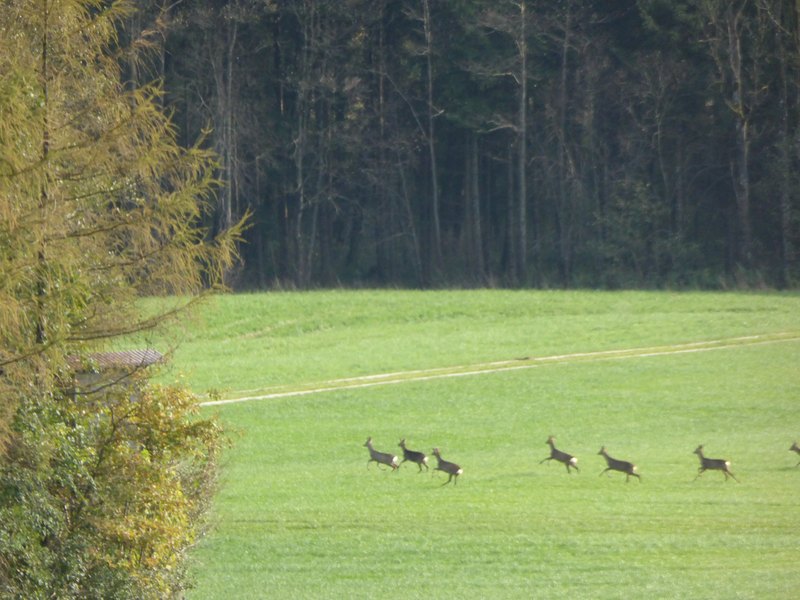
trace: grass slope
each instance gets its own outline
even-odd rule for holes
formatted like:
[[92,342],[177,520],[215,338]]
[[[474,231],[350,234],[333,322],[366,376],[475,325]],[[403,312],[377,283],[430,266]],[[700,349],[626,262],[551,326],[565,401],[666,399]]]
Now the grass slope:
[[[783,341],[688,354],[546,364],[538,368],[228,405],[213,409],[234,433],[235,444],[227,454],[211,533],[195,551],[193,570],[198,585],[189,598],[519,598],[542,597],[597,598],[791,598],[800,587],[796,558],[800,527],[797,494],[800,472],[789,446],[800,433],[799,341]],[[222,389],[225,395],[342,377],[575,352],[590,352],[800,330],[800,298],[794,295],[478,291],[474,292],[329,292],[269,294],[221,298],[202,315],[174,360],[195,390]],[[361,446],[370,434],[379,450],[399,452],[398,439],[429,453],[434,444],[465,469],[457,485],[441,486],[447,476],[422,473],[407,463],[396,473],[366,467],[367,451]],[[702,442],[708,456],[729,458],[741,484],[723,481],[722,473],[707,472],[694,482],[699,460],[691,452]],[[623,474],[598,477],[605,464],[597,452],[602,444],[616,457],[636,462],[643,480],[626,484]],[[553,433],[559,447],[578,456],[581,473],[568,476],[562,464],[537,464],[549,454],[544,440]]]
[[175,355],[175,371],[183,374],[198,393],[214,389],[226,395],[337,378],[537,356],[682,343],[787,331],[800,331],[800,299],[797,295],[639,292],[541,292],[480,290],[472,291],[321,291],[301,293],[248,294],[216,297],[183,331],[176,332],[168,341],[156,342],[162,351],[172,346],[172,339],[181,339]]

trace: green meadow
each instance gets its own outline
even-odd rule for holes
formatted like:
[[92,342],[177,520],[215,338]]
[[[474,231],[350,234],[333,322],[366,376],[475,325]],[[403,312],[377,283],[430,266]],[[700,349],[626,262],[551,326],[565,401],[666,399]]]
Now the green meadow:
[[[173,348],[172,363],[161,377],[185,382],[206,400],[243,400],[201,409],[219,417],[231,436],[207,535],[192,552],[192,574],[196,584],[188,598],[795,598],[800,587],[800,457],[788,448],[800,435],[800,295],[748,293],[468,291],[322,291],[219,296],[200,310],[185,328],[147,343]],[[396,472],[370,465],[364,442],[369,435],[379,450],[401,454],[399,439],[429,454],[434,446],[465,470],[454,486],[443,473],[423,472],[408,462]],[[707,456],[730,459],[739,484],[712,470],[695,479],[699,462],[692,450],[704,443]],[[599,476],[606,464],[597,453],[603,444],[614,457],[637,463],[642,482],[615,473]],[[558,447],[577,456],[580,472],[571,474],[558,462],[538,464],[550,454],[544,440],[554,434]]]

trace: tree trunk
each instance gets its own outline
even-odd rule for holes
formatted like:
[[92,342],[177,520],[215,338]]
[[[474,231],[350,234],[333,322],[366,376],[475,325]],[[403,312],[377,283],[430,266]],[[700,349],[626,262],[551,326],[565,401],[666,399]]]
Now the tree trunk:
[[519,189],[517,219],[517,254],[516,277],[519,284],[524,286],[528,283],[527,262],[527,133],[527,44],[526,11],[524,2],[519,2],[520,16],[520,30],[518,42],[518,47],[520,62],[520,83],[518,134],[518,171]]
[[294,280],[297,285],[303,286],[306,280],[303,257],[305,253],[305,248],[303,232],[306,207],[305,172],[305,156],[306,137],[305,92],[298,89],[297,113],[296,127],[293,152],[293,157],[295,176],[295,185],[294,196],[296,203],[296,212],[294,216],[293,233],[293,251],[290,261],[290,268],[294,268],[295,275]]
[[517,244],[516,211],[515,191],[517,186],[515,177],[516,171],[515,166],[513,145],[509,144],[508,150],[507,171],[507,191],[506,216],[507,222],[506,227],[507,231],[504,246],[503,260],[507,279],[507,284],[511,286],[515,286],[519,285],[518,274],[518,268],[519,260],[517,256],[519,245]]
[[570,237],[571,221],[571,211],[569,206],[571,202],[570,185],[572,174],[568,168],[567,101],[567,80],[571,27],[571,7],[568,1],[565,8],[563,35],[561,47],[561,57],[558,99],[558,135],[559,139],[558,162],[558,208],[557,221],[559,244],[559,269],[562,286],[568,287],[571,279],[571,255],[572,251]]
[[431,255],[433,270],[437,277],[442,268],[442,242],[441,238],[439,190],[436,156],[435,135],[435,127],[434,122],[436,117],[433,100],[434,96],[434,80],[432,60],[433,44],[433,39],[429,0],[422,0],[423,16],[423,22],[426,50],[427,98],[427,140],[429,159],[431,194],[431,207],[430,211],[431,219]]
[[748,110],[745,97],[747,93],[743,70],[742,42],[743,12],[746,4],[746,0],[739,3],[738,7],[726,6],[723,24],[727,54],[728,67],[732,85],[731,95],[729,105],[734,114],[735,122],[735,143],[736,147],[734,171],[734,188],[736,201],[738,230],[736,255],[739,265],[747,271],[753,267],[753,250],[750,208],[751,197],[750,176],[750,127]]
[[470,136],[470,144],[466,159],[466,179],[465,192],[467,207],[467,225],[470,262],[470,267],[473,276],[479,284],[485,282],[486,278],[483,250],[483,240],[480,205],[479,154],[477,134],[471,131]]
[[792,217],[791,196],[791,139],[789,125],[789,91],[787,57],[786,48],[784,42],[780,42],[780,90],[781,106],[779,136],[779,151],[780,173],[779,196],[780,228],[780,267],[778,279],[778,283],[781,288],[786,288],[791,284],[790,265],[792,261],[791,226]]
[[398,158],[396,167],[399,174],[401,188],[401,192],[412,245],[411,250],[415,277],[417,285],[422,285],[424,282],[424,274],[422,262],[422,254],[414,216],[412,206],[405,170],[401,160]]

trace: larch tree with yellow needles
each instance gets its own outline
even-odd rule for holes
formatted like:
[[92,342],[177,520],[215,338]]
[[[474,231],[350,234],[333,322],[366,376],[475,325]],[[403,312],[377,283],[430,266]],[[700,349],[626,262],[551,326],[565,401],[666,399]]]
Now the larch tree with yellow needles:
[[[118,27],[136,4],[125,0],[8,0],[0,13],[0,595],[18,597],[167,597],[181,592],[183,555],[197,534],[197,516],[209,497],[220,436],[215,423],[194,418],[192,396],[183,389],[154,387],[142,373],[87,391],[74,385],[75,365],[118,338],[161,326],[190,304],[224,286],[224,275],[235,263],[243,221],[211,237],[208,229],[216,183],[216,157],[200,141],[190,149],[179,146],[175,128],[162,106],[160,85],[125,86],[119,61],[131,53],[118,45]],[[141,312],[141,296],[162,295],[177,299],[158,312]],[[147,47],[147,35],[133,43]]]

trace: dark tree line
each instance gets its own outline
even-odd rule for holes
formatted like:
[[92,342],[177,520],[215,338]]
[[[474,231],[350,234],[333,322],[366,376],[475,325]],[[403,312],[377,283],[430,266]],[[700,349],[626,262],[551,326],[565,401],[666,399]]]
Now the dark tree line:
[[209,126],[224,186],[217,199],[216,226],[226,228],[249,209],[253,215],[236,284],[241,287],[351,285],[666,286],[795,285],[798,279],[800,123],[800,4],[795,0],[233,0],[150,0],[129,25],[132,32],[153,28],[161,59],[130,73],[132,84],[162,76],[166,97],[187,144]]

